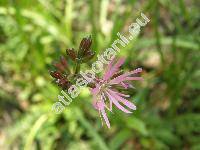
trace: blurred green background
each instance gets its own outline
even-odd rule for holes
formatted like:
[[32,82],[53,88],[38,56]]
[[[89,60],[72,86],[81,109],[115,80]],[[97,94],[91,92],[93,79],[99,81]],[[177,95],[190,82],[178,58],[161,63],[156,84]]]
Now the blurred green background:
[[[30,150],[35,149],[40,150],[115,150],[119,149],[126,150],[140,150],[144,149],[157,150],[173,149],[196,150],[200,149],[200,62],[200,15],[199,11],[200,1],[194,0],[100,0],[0,0],[0,7],[0,149],[4,150],[11,149],[16,150],[20,149]],[[140,16],[141,11],[151,20],[142,30],[140,34],[118,54],[127,58],[124,66],[125,71],[141,67],[145,70],[142,74],[145,80],[141,82],[137,82],[136,89],[132,90],[130,100],[137,105],[137,109],[132,115],[127,115],[118,110],[114,110],[114,114],[109,114],[112,128],[108,130],[106,126],[102,126],[98,113],[91,105],[92,98],[88,89],[84,89],[79,97],[58,116],[51,111],[52,104],[57,101],[57,96],[61,90],[55,85],[51,83],[52,79],[49,74],[48,70],[53,60],[58,60],[60,55],[65,53],[65,49],[72,47],[77,48],[80,41],[84,36],[92,35],[93,41],[93,49],[98,54],[102,53],[116,38],[116,33],[120,32],[126,35],[128,30],[128,26]],[[90,69],[90,64],[97,59],[93,59],[89,64],[83,67]]]

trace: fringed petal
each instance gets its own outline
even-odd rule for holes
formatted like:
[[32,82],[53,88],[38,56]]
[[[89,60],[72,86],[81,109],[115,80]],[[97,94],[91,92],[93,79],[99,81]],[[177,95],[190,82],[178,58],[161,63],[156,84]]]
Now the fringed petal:
[[129,108],[133,110],[136,110],[136,106],[134,104],[127,100],[122,97],[116,93],[111,90],[107,90],[114,96],[112,97],[117,98],[115,99],[122,103]]
[[108,65],[105,73],[104,72],[103,80],[108,80],[110,76],[112,65],[114,61],[114,59],[112,59]]
[[110,127],[110,123],[105,111],[105,109],[102,109],[100,110],[106,124],[109,129]]
[[112,77],[115,73],[119,71],[119,69],[124,62],[126,60],[124,58],[120,58],[117,62],[112,68],[112,66],[113,60],[108,66],[107,72],[105,73],[104,80],[107,80]]
[[119,93],[119,92],[112,89],[108,89],[111,91],[119,95],[119,96],[126,97],[130,97],[130,95],[122,94],[124,93]]
[[94,100],[93,103],[94,108],[98,110],[99,111],[99,115],[103,126],[102,116],[101,118],[102,115],[103,117],[103,118],[108,128],[110,128],[110,123],[105,111],[105,107],[106,109],[105,105],[106,106],[104,102],[102,100],[98,101]]
[[121,82],[121,85],[126,89],[129,87],[128,84],[127,84],[123,82]]
[[130,75],[136,74],[142,71],[142,69],[140,68],[138,68],[130,72],[125,73],[113,79],[108,83],[113,84],[119,84],[121,82],[126,81],[126,78],[132,76]]
[[118,108],[124,112],[127,113],[133,113],[131,112],[119,104],[117,100],[115,100],[115,99],[111,93],[107,92],[106,93],[108,96],[110,101],[112,101],[116,106]]

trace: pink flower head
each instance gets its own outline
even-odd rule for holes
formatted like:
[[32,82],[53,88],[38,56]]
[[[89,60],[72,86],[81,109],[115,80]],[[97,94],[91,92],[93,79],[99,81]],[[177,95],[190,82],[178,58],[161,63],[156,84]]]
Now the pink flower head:
[[[102,79],[96,79],[95,86],[95,88],[91,88],[91,92],[93,96],[93,107],[99,111],[100,118],[104,117],[103,118],[108,128],[110,128],[110,123],[106,114],[106,109],[112,112],[112,108],[113,104],[119,109],[126,113],[133,113],[127,109],[136,110],[136,106],[131,102],[126,99],[127,98],[131,96],[119,92],[116,88],[118,86],[125,89],[132,88],[133,86],[128,82],[135,80],[142,80],[142,77],[138,77],[132,76],[143,71],[141,68],[136,69],[132,71],[122,74],[119,75],[120,68],[124,62],[125,58],[120,58],[114,65],[114,59],[109,63],[105,72]],[[109,107],[106,105],[109,104]],[[125,108],[124,106],[125,106],[128,108]],[[122,104],[124,105],[123,107]]]

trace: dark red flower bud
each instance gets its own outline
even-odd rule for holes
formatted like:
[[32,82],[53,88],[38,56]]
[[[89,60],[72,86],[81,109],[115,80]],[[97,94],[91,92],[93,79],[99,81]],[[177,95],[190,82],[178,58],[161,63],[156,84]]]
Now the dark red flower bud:
[[51,76],[57,79],[62,79],[63,78],[60,72],[56,71],[51,71],[50,74]]
[[83,38],[80,44],[79,49],[82,54],[85,54],[88,50],[89,52],[92,42],[91,36]]
[[62,79],[58,79],[58,84],[61,88],[62,86],[62,89],[66,89],[70,87],[69,86],[72,84],[70,82],[63,78]]
[[62,56],[61,55],[60,60],[61,64],[66,68],[67,68],[67,63],[66,59]]
[[61,72],[64,72],[65,71],[65,67],[60,63],[53,63],[53,64],[56,68],[58,70]]
[[88,51],[83,59],[83,62],[87,62],[92,59],[95,55],[95,52],[91,51]]
[[68,49],[67,48],[66,52],[69,57],[73,60],[75,61],[77,57],[77,55],[74,49],[72,48]]
[[61,55],[60,60],[59,62],[55,62],[54,61],[53,66],[55,66],[55,67],[59,72],[63,73],[67,70],[68,72],[69,70],[66,59],[62,56]]

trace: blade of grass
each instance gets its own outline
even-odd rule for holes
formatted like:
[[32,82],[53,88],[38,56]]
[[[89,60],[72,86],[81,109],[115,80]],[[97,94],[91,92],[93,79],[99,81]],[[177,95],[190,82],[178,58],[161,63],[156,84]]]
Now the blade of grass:
[[40,117],[35,123],[31,129],[29,134],[28,135],[27,140],[26,138],[24,149],[27,150],[31,150],[33,143],[35,137],[37,133],[42,126],[48,118],[48,115],[46,114],[44,114],[41,116]]
[[153,12],[154,16],[153,21],[154,31],[155,29],[156,44],[159,55],[160,53],[160,58],[163,65],[165,61],[164,59],[164,57],[161,47],[161,42],[160,37],[161,39],[159,31],[159,13],[160,13],[159,11],[160,7],[159,9],[159,4],[158,0],[155,0],[154,3]]
[[67,36],[70,41],[71,41],[72,37],[72,23],[73,15],[72,17],[73,13],[72,15],[73,11],[72,13],[73,9],[73,2],[74,4],[73,0],[66,0],[65,13],[64,22]]

